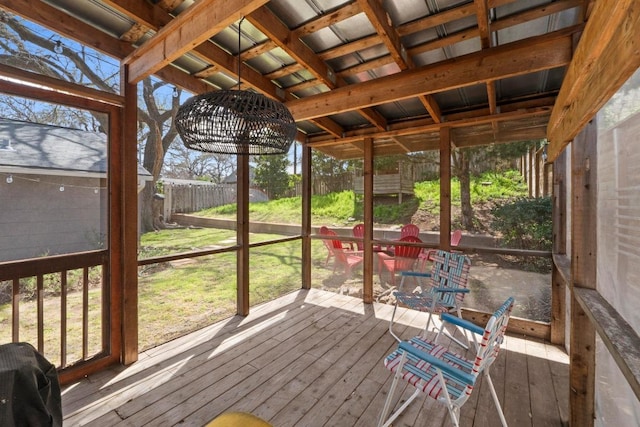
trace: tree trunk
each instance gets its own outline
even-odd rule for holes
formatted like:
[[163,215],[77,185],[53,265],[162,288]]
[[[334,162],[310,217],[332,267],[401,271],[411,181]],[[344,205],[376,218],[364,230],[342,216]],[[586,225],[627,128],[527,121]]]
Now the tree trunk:
[[473,223],[474,216],[473,209],[471,204],[470,185],[470,176],[467,161],[467,167],[465,173],[462,173],[459,178],[460,183],[461,209],[462,221],[462,225],[465,230],[474,230],[474,221]]
[[461,217],[462,225],[465,230],[474,230],[474,215],[471,201],[470,180],[470,165],[469,156],[462,150],[457,150],[453,153],[454,165],[454,174],[459,179],[460,185],[461,211]]

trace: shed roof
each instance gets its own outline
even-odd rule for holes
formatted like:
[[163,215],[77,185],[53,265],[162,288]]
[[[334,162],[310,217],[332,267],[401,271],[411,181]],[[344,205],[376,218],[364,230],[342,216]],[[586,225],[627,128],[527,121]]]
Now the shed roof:
[[[105,174],[107,170],[107,148],[106,135],[99,133],[68,128],[0,118],[0,168],[6,167],[65,172],[84,172]],[[149,172],[139,165],[138,174],[142,176],[150,176]]]

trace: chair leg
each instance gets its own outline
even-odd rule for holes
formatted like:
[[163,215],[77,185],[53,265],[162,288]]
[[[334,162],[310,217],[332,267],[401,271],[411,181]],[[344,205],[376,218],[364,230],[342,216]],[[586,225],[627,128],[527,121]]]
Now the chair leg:
[[[397,417],[401,415],[402,413],[416,398],[421,393],[419,389],[416,389],[412,395],[406,400],[400,408],[394,412],[384,424],[379,424],[379,427],[389,427],[395,421]],[[385,418],[381,418],[381,422]]]
[[405,401],[403,405],[399,408],[387,419],[386,419],[389,413],[397,385],[402,375],[402,370],[407,358],[406,352],[403,352],[401,360],[395,372],[393,380],[378,423],[378,427],[388,427],[409,405],[420,394],[420,390],[416,388],[413,394]]
[[392,336],[399,342],[401,342],[401,340],[398,335],[396,335],[393,331],[392,326],[393,328],[393,322],[396,312],[396,310],[398,306],[398,302],[396,300],[392,314],[392,316],[389,325],[389,331]]
[[385,420],[389,412],[391,403],[393,399],[393,396],[402,372],[402,368],[406,359],[406,352],[402,357],[401,361],[396,372],[394,373],[394,377],[386,399],[384,404],[383,409],[378,422],[378,427],[383,427],[383,425],[386,425]]
[[441,370],[437,369],[438,378],[442,388],[444,397],[439,397],[438,400],[444,400],[446,405],[452,422],[455,427],[459,427],[459,408],[452,403],[450,396],[448,392],[446,392],[447,388],[446,382],[443,374]]
[[491,378],[489,372],[488,368],[484,372],[485,379],[486,379],[489,385],[489,388],[498,412],[503,427],[508,427],[507,423],[505,418],[496,392]]

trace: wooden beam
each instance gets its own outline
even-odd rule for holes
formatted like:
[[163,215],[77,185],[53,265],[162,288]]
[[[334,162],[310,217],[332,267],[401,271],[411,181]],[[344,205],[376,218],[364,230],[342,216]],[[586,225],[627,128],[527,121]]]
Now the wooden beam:
[[578,302],[595,327],[604,344],[619,368],[638,400],[640,400],[640,337],[634,329],[602,295],[595,289],[576,288],[575,291]]
[[309,21],[297,28],[293,32],[295,37],[300,38],[313,33],[354,16],[362,12],[360,5],[356,2],[352,2],[340,7],[337,9],[329,12]]
[[124,57],[133,50],[130,44],[124,41],[121,41],[90,25],[71,16],[63,11],[53,7],[43,1],[35,0],[20,1],[10,0],[0,0],[0,7],[5,10],[23,17],[31,21],[39,24],[70,39],[89,46],[93,47],[97,50],[108,55],[119,59]]
[[[156,73],[160,77],[196,94],[203,93],[213,90],[212,86],[204,82],[200,82],[202,86],[198,88],[184,86],[187,81],[197,80],[193,78],[204,78],[214,72],[223,72],[233,76],[237,75],[238,65],[238,60],[216,45],[207,41],[195,47],[191,53],[203,61],[212,65],[191,76],[181,71],[183,81],[176,81],[175,76],[164,76],[162,70]],[[143,22],[156,32],[172,21],[173,17],[157,5],[146,2],[134,2],[123,0],[104,0],[104,2],[135,21]],[[263,76],[254,69],[241,62],[240,66],[242,81],[250,87],[267,96],[280,101],[284,100],[268,77]]]
[[363,238],[364,255],[363,266],[363,301],[368,304],[373,303],[373,294],[374,256],[372,243],[373,235],[373,199],[374,177],[374,154],[373,141],[370,137],[364,140],[363,179],[363,190],[364,194],[363,209],[364,237]]
[[439,247],[445,250],[450,250],[451,246],[450,238],[451,228],[451,136],[451,129],[448,127],[442,127],[440,130],[440,156],[439,160],[440,166],[440,226]]
[[[407,53],[395,28],[393,27],[389,16],[383,8],[381,3],[376,0],[358,0],[359,4],[387,48],[393,60],[398,66],[401,71],[416,67],[411,57]],[[441,113],[438,105],[432,95],[422,95],[417,97],[436,123],[441,121]],[[403,146],[408,153],[410,150]],[[398,142],[399,145],[403,145]]]
[[74,83],[40,74],[13,67],[8,65],[0,64],[0,76],[24,82],[49,88],[55,91],[67,93],[96,100],[114,105],[122,106],[124,103],[124,97],[120,95],[91,88],[79,85]]
[[247,15],[268,2],[268,0],[238,0],[231,2],[224,0],[199,0],[166,25],[145,43],[125,58],[123,62],[130,65],[130,74],[131,83],[136,83],[172,62],[184,54],[192,50],[242,17]]
[[389,52],[395,63],[399,66],[401,70],[405,70],[411,67],[412,62],[401,42],[400,38],[392,24],[389,16],[382,6],[382,3],[377,0],[356,0],[374,28]]
[[341,138],[344,134],[344,129],[334,121],[327,117],[318,117],[313,120],[313,123],[323,129],[336,138]]
[[582,306],[578,303],[574,288],[597,289],[597,130],[593,121],[580,134],[571,146],[571,201],[571,283],[572,297],[571,302],[570,347],[570,374],[569,378],[570,388],[570,426],[593,427],[595,418],[595,391],[596,351],[595,328]]
[[398,26],[398,32],[400,36],[404,36],[438,26],[476,14],[476,6],[472,3],[468,3],[461,6],[455,7],[426,17]]
[[430,51],[446,47],[458,43],[478,37],[479,37],[479,31],[477,27],[473,27],[455,32],[443,37],[410,47],[408,50],[409,55],[414,56]]
[[640,9],[634,0],[602,0],[596,2],[568,69],[550,120],[547,133],[550,143],[548,151],[549,158],[552,162],[564,148],[618,89],[640,66]]
[[[274,14],[265,7],[253,11],[253,13],[247,17],[252,23],[257,28],[295,59],[298,66],[306,69],[314,75],[317,81],[322,83],[330,88],[334,88],[338,86],[343,86],[347,83],[342,79],[338,79],[333,70],[312,51],[282,23],[277,18]],[[379,129],[384,130],[386,127],[386,119],[373,109],[367,108],[359,112]],[[322,123],[316,123],[335,135],[338,130],[341,134],[343,130],[338,124],[327,118],[326,117]],[[329,122],[333,123],[331,126]]]
[[[10,0],[0,0],[0,7],[50,29],[70,39],[91,47],[98,51],[120,60],[135,50],[130,43],[115,38],[39,0],[22,1],[18,2]],[[156,74],[165,81],[175,84],[194,93],[203,93],[210,90],[211,86],[183,72],[172,66],[168,66],[159,70]]]
[[484,49],[491,47],[490,26],[488,5],[487,4],[487,0],[474,0],[476,7],[476,14],[478,25],[478,29],[481,41],[481,48]]
[[312,222],[311,217],[312,212],[311,207],[312,190],[311,189],[311,178],[312,174],[311,161],[312,156],[310,147],[302,145],[302,155],[301,173],[302,179],[302,268],[302,289],[311,289],[312,264],[311,263],[312,256],[311,237],[311,226]]
[[367,137],[371,137],[375,139],[384,138],[413,135],[430,132],[439,132],[440,127],[447,126],[453,128],[467,127],[486,123],[515,120],[521,118],[549,115],[552,107],[538,107],[528,108],[523,106],[522,109],[497,114],[492,116],[486,114],[450,120],[442,123],[435,123],[431,120],[416,120],[405,122],[399,125],[390,125],[391,129],[387,131],[381,132],[369,129],[346,132],[341,138],[330,138],[325,136],[316,138],[310,138],[308,144],[313,147],[318,147],[357,142]]
[[302,43],[300,39],[292,36],[291,31],[266,7],[258,8],[246,17],[254,26],[288,53],[300,65],[305,68],[319,80],[330,88],[336,87],[335,74],[315,53]]
[[387,130],[388,123],[387,119],[374,109],[372,108],[364,108],[357,111],[378,129],[382,131]]
[[335,89],[329,92],[297,100],[286,102],[295,120],[305,120],[330,114],[334,114],[408,98],[472,85],[493,80],[559,67],[568,64],[571,58],[571,35],[575,28],[571,28],[530,39],[523,42],[516,42],[419,68],[357,84]]
[[378,45],[382,44],[382,42],[377,34],[366,36],[356,40],[345,43],[318,53],[319,57],[324,60],[334,59],[357,51],[362,50]]
[[551,308],[551,343],[565,347],[566,337],[566,319],[567,315],[566,292],[571,280],[569,272],[566,278],[564,270],[568,269],[560,265],[563,260],[570,270],[570,260],[566,255],[567,230],[566,225],[568,184],[567,179],[567,155],[564,151],[553,164],[553,177],[554,183],[552,197],[553,202],[552,211],[553,239],[553,258]]
[[506,16],[491,22],[491,31],[498,31],[513,26],[521,24],[537,19],[564,11],[572,8],[581,6],[584,0],[557,0],[554,2],[548,3]]
[[250,267],[249,260],[250,256],[249,223],[249,190],[250,185],[249,178],[249,156],[245,155],[237,155],[237,162],[237,224],[236,228],[237,242],[239,246],[237,253],[237,278],[236,282],[237,290],[237,314],[243,316],[249,315],[250,301]]
[[[296,67],[302,69],[306,69],[312,73],[318,80],[330,88],[336,87],[336,77],[333,71],[305,45],[297,38],[292,36],[291,32],[267,7],[262,7],[252,12],[247,18],[258,29],[294,58]],[[342,127],[329,118],[325,117],[321,121],[317,121],[316,124],[335,135],[344,133]],[[273,75],[269,78],[275,78]]]
[[138,317],[138,267],[137,263],[138,243],[138,194],[137,190],[138,182],[137,145],[136,145],[138,125],[136,112],[137,108],[137,85],[127,83],[128,67],[124,65],[121,69],[121,83],[124,90],[125,100],[124,110],[122,111],[123,121],[117,128],[121,136],[119,142],[123,159],[120,171],[113,169],[111,173],[122,173],[122,187],[120,193],[116,189],[110,189],[113,194],[120,194],[123,206],[121,217],[122,241],[123,245],[122,274],[123,280],[122,301],[112,301],[112,304],[122,304],[122,320],[115,323],[119,327],[118,334],[121,334],[122,351],[121,358],[123,364],[127,365],[137,361],[139,351],[138,332],[139,328]]

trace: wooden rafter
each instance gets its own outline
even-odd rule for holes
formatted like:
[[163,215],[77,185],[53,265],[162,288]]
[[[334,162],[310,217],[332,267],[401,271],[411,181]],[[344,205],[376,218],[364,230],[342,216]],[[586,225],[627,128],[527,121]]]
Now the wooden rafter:
[[[113,37],[93,27],[78,19],[74,18],[43,2],[34,0],[24,1],[0,0],[0,6],[5,10],[9,11],[53,30],[70,39],[91,47],[102,53],[120,60],[134,51],[130,43]],[[163,79],[195,93],[201,93],[211,90],[211,86],[206,83],[183,72],[171,66],[167,66],[154,73]]]
[[428,132],[437,132],[441,127],[446,126],[453,128],[459,128],[473,126],[494,121],[509,121],[538,116],[546,116],[550,115],[552,105],[540,107],[520,108],[515,111],[511,111],[494,115],[470,116],[462,118],[450,120],[444,123],[435,123],[429,120],[419,119],[407,122],[393,128],[387,131],[377,131],[365,130],[349,131],[341,138],[329,138],[325,137],[311,138],[307,144],[315,148],[318,147],[349,143],[353,143],[360,141],[364,138],[371,138],[375,139],[386,138],[394,138],[404,136],[416,135]]
[[[358,0],[359,4],[387,48],[393,60],[398,66],[400,70],[405,70],[415,68],[415,65],[411,57],[407,53],[401,42],[400,37],[396,30],[392,25],[390,18],[383,8],[381,3],[376,0]],[[417,97],[436,123],[441,121],[441,115],[440,108],[432,95],[421,95]]]
[[335,10],[320,16],[294,29],[293,31],[295,38],[301,38],[309,34],[313,33],[354,16],[362,12],[358,3],[354,2],[345,5]]
[[532,72],[559,67],[570,63],[572,52],[572,35],[576,28],[570,28],[545,35],[532,38],[524,42],[516,42],[431,65],[406,71],[402,73],[383,77],[354,85],[335,89],[329,92],[286,103],[296,120],[303,120],[409,98],[425,94],[429,94]]
[[[294,58],[297,64],[301,65],[314,75],[317,80],[332,89],[347,84],[342,79],[338,79],[333,70],[330,69],[324,61],[320,58],[297,37],[295,37],[289,29],[277,19],[273,13],[264,6],[254,11],[247,17],[252,24]],[[370,109],[360,113],[378,128],[383,129],[386,127],[386,120],[378,113]]]
[[366,15],[389,52],[395,63],[399,66],[402,71],[411,68],[411,61],[401,43],[400,38],[395,29],[390,22],[390,18],[378,0],[356,0]]
[[[158,31],[174,19],[169,13],[159,6],[155,6],[147,2],[134,2],[123,0],[103,0],[104,3],[114,8],[134,21],[143,23],[154,31]],[[204,78],[209,75],[215,70],[224,72],[234,76],[238,69],[237,59],[232,57],[220,47],[208,42],[204,42],[196,47],[191,53],[205,62],[211,64],[193,75],[197,78]],[[265,78],[253,69],[241,63],[241,74],[243,82],[254,89],[274,99],[283,100],[270,80]],[[205,85],[205,90],[193,93],[203,93],[212,89],[211,85]],[[168,80],[175,84],[172,80]]]
[[236,21],[242,16],[248,15],[254,10],[266,4],[269,0],[238,0],[231,2],[224,0],[199,0],[183,12],[161,29],[156,34],[123,60],[130,68],[130,78],[132,83],[138,82],[198,46]]

